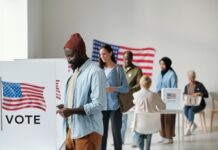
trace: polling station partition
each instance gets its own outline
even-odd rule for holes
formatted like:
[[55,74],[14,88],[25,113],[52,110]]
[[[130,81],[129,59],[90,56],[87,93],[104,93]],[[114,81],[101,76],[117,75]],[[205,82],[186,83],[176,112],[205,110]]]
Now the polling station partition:
[[55,74],[56,66],[54,62],[24,62],[15,61],[11,62],[0,62],[0,75],[1,79],[0,86],[1,90],[0,109],[0,128],[1,126],[0,135],[0,149],[5,150],[53,150],[57,149],[56,118],[56,97],[55,93],[56,87],[55,82],[56,78]]
[[[55,90],[56,97],[56,105],[63,104],[64,104],[64,100],[65,94],[66,83],[69,77],[71,76],[72,72],[71,68],[67,67],[69,66],[67,60],[65,59],[57,58],[54,58],[50,59],[19,59],[14,61],[23,62],[27,62],[25,63],[33,62],[37,63],[46,62],[54,62],[55,64],[55,73],[56,91]],[[58,113],[56,116],[56,121],[57,129],[56,127],[57,139],[57,149],[58,149],[63,146],[65,140],[65,136],[63,128],[63,119]]]

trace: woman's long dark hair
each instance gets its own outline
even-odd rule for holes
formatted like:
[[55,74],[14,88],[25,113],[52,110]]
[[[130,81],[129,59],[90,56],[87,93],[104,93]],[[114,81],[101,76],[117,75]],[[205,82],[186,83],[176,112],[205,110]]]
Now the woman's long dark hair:
[[[110,45],[106,44],[102,47],[101,48],[101,49],[105,49],[106,50],[110,53],[112,53],[111,58],[111,59],[115,64],[116,62],[115,57],[113,51],[113,50]],[[103,69],[105,65],[105,64],[99,56],[99,67]]]

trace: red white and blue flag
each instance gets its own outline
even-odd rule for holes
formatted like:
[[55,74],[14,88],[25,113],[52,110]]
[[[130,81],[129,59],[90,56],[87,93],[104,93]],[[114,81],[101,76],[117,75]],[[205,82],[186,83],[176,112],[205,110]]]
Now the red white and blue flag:
[[44,91],[45,87],[40,86],[27,83],[15,83],[2,81],[3,89],[3,93],[2,108],[5,110],[10,111],[14,111],[23,109],[28,108],[34,108],[46,111],[46,104],[44,96]]
[[56,80],[56,99],[61,100],[61,96],[60,87],[60,80]]
[[[133,48],[122,46],[120,46],[109,44],[112,47],[115,57],[117,64],[123,65],[124,63],[123,56],[125,51],[131,51],[133,54],[133,63],[140,68],[141,68],[144,75],[151,76],[153,71],[153,66],[155,53],[155,49],[151,47],[139,48]],[[98,62],[99,60],[99,51],[101,47],[105,44],[107,44],[109,43],[102,42],[94,39],[93,44],[92,61]]]

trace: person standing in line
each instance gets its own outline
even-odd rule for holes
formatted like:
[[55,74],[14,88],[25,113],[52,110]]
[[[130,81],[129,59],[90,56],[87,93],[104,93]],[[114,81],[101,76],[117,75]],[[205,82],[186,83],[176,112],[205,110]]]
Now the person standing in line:
[[104,72],[95,64],[87,57],[85,44],[82,38],[79,33],[74,33],[67,42],[64,47],[64,52],[68,62],[70,64],[73,71],[73,75],[69,78],[66,86],[65,105],[56,106],[60,109],[57,111],[64,119],[64,124],[66,128],[67,132],[66,146],[66,150],[99,150],[103,133],[102,111],[106,106],[106,92],[105,88],[106,84],[106,78]]
[[129,89],[127,81],[123,67],[116,64],[115,58],[113,52],[113,50],[110,45],[104,45],[100,50],[100,55],[99,66],[104,70],[107,80],[106,93],[107,91],[107,108],[103,111],[102,112],[103,114],[104,132],[101,145],[101,150],[106,150],[107,146],[108,128],[109,124],[109,120],[111,120],[112,133],[113,137],[114,146],[115,150],[122,150],[121,126],[122,124],[122,114],[120,110],[120,106],[118,98],[119,93],[127,93]]
[[[124,66],[125,72],[129,87],[130,92],[132,93],[137,92],[140,88],[139,81],[143,74],[142,75],[142,70],[138,67],[134,65],[132,61],[133,61],[133,53],[130,51],[125,51],[124,54]],[[122,126],[121,131],[122,141],[123,145],[125,141],[125,135],[127,127],[128,116],[129,115],[125,113],[123,114],[122,115]],[[134,147],[136,147],[135,143],[133,146]]]
[[[156,88],[158,93],[161,94],[161,89],[164,88],[177,88],[177,76],[175,72],[171,67],[172,63],[171,59],[167,57],[163,57],[159,62],[161,70],[160,74],[159,74]],[[161,117],[161,131],[160,133],[162,137],[162,140],[159,142],[165,144],[169,144],[173,143],[173,138],[175,135],[175,127],[176,115],[174,114],[162,114]]]

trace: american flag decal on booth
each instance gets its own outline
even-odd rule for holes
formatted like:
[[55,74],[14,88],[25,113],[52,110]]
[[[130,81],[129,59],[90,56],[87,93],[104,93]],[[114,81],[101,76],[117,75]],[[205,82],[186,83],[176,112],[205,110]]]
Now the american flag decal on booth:
[[61,96],[60,85],[60,80],[56,80],[56,98],[57,100],[61,100]]
[[45,99],[43,94],[45,88],[41,86],[31,84],[27,83],[15,83],[2,81],[3,91],[2,109],[9,111],[14,111],[28,108],[32,108],[39,109],[45,111],[46,111],[46,104]]
[[[133,54],[133,62],[134,64],[142,69],[144,75],[152,76],[153,66],[155,53],[155,49],[151,47],[141,48],[131,48],[123,46],[120,46],[109,44],[112,48],[115,56],[115,58],[118,64],[123,65],[123,56],[125,51],[131,51]],[[107,43],[96,40],[93,41],[93,46],[92,59],[93,61],[98,62],[99,60],[99,51],[102,46]]]

